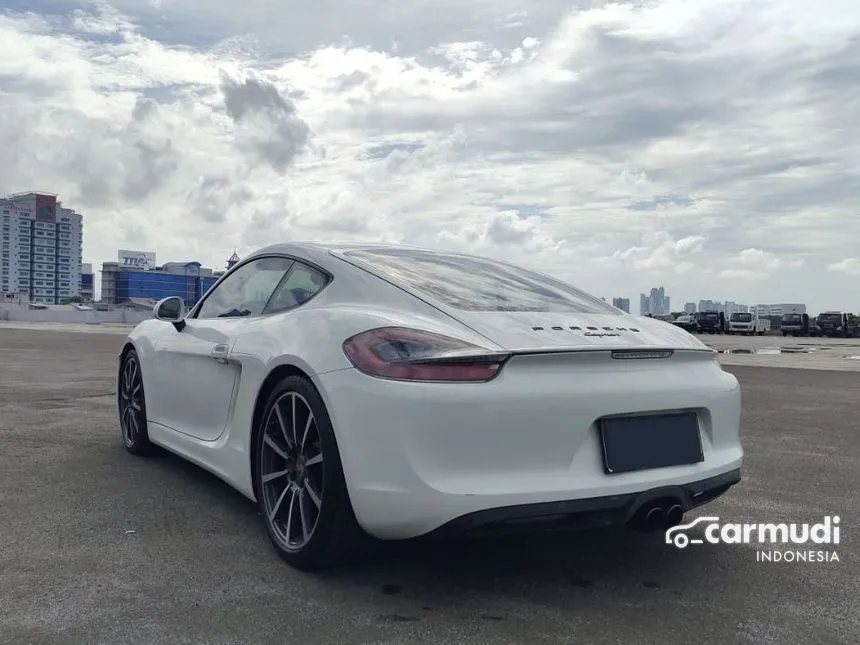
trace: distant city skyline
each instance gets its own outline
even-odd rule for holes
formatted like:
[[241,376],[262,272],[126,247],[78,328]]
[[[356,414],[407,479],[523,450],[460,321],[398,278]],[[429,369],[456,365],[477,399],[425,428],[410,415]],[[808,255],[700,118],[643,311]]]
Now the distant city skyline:
[[[786,313],[808,313],[815,315],[820,312],[811,310],[806,303],[781,303],[773,301],[762,301],[746,304],[739,303],[732,300],[715,300],[709,299],[687,300],[681,308],[673,308],[671,297],[667,295],[665,287],[661,285],[650,289],[649,293],[640,293],[639,315],[666,315],[676,313],[684,313],[691,314],[702,311],[715,311],[730,315],[734,313],[746,313],[758,311],[759,315],[771,316],[782,315]],[[612,298],[612,305],[630,314],[630,299],[622,296],[616,296]]]

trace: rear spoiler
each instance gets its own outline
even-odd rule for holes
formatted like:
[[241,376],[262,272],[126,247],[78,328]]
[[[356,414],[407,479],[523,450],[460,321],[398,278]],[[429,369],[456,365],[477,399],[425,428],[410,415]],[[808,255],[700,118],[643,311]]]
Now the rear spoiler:
[[719,352],[709,348],[691,348],[657,347],[641,348],[617,345],[608,345],[603,347],[585,346],[552,347],[506,350],[512,356],[522,356],[556,354],[611,353],[613,358],[623,359],[650,358],[668,358],[675,354],[702,354],[713,355]]

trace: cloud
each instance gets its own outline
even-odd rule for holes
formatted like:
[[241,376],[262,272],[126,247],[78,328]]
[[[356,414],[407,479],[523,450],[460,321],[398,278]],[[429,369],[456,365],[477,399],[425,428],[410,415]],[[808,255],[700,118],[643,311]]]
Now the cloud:
[[843,273],[850,275],[860,275],[860,259],[856,258],[847,258],[838,262],[832,263],[828,265],[828,271]]
[[632,265],[632,269],[639,270],[666,272],[671,271],[682,274],[696,267],[695,259],[704,249],[707,238],[700,236],[690,235],[677,240],[664,233],[644,235],[641,246],[634,246],[614,252],[611,259]]
[[791,0],[757,2],[658,0],[645,3],[496,0],[416,0],[408,3],[342,2],[242,4],[218,0],[78,2],[12,0],[0,14],[0,148],[13,163],[0,164],[0,194],[34,189],[52,192],[85,215],[85,259],[99,264],[138,239],[165,260],[193,257],[219,267],[236,246],[241,254],[273,239],[383,240],[470,250],[546,270],[600,295],[629,297],[663,283],[675,301],[709,298],[749,302],[807,301],[811,309],[850,308],[852,262],[860,229],[856,206],[860,190],[860,140],[850,137],[859,111],[860,5],[852,0],[833,0],[822,6]]
[[222,70],[220,86],[227,113],[237,127],[237,148],[268,164],[277,172],[283,174],[305,149],[309,141],[310,131],[308,125],[298,116],[294,102],[282,95],[272,83],[253,77],[247,78],[242,81],[235,80]]
[[775,254],[755,248],[748,248],[742,250],[737,257],[737,262],[743,266],[752,267],[769,270],[775,269],[803,267],[804,263],[804,258],[790,259],[779,258]]

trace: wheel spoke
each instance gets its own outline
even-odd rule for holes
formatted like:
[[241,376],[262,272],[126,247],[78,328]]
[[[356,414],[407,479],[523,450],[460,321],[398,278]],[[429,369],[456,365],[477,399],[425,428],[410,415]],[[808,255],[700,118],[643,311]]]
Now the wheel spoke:
[[131,368],[130,372],[129,383],[129,389],[131,389],[135,383],[137,378],[138,373],[138,369],[136,361],[130,361]]
[[[291,534],[293,513],[296,498],[295,491],[293,491],[287,512],[287,521],[285,529],[286,540],[289,544]],[[291,486],[287,488],[291,490]]]
[[309,538],[312,526],[310,518],[308,516],[308,510],[306,506],[304,491],[300,491],[298,495],[299,501],[299,515],[301,519],[301,524],[303,539],[305,543]]
[[314,488],[310,480],[305,480],[305,489],[309,497],[318,510],[321,506],[321,499],[319,495]]
[[287,469],[282,470],[265,474],[262,478],[262,483],[268,483],[274,480],[287,475],[288,471]]
[[294,444],[290,439],[286,421],[285,420],[278,400],[275,402],[274,408],[281,431],[283,437],[289,450],[293,450]]
[[312,457],[308,458],[305,462],[305,466],[311,466],[323,463],[323,457],[321,451]]
[[293,392],[290,393],[291,399],[291,426],[293,438],[293,445],[299,446],[298,439],[297,431],[296,414],[296,394]]
[[308,409],[308,418],[303,432],[302,437],[300,444],[301,449],[304,449],[309,430],[314,422],[314,417],[312,412]]
[[[297,508],[295,501],[298,496],[294,489],[290,487],[293,492],[288,512],[288,518],[286,526],[286,540],[288,544],[291,540],[293,518],[295,517]],[[302,522],[301,514],[299,513],[298,523]]]
[[[272,521],[275,519],[283,501],[287,494],[292,490],[291,486],[287,485],[282,492],[278,498],[275,504],[269,513],[269,520]],[[292,499],[290,503],[292,509]]]
[[264,440],[265,444],[269,446],[274,452],[284,459],[288,459],[288,456],[274,441],[269,435],[264,435]]

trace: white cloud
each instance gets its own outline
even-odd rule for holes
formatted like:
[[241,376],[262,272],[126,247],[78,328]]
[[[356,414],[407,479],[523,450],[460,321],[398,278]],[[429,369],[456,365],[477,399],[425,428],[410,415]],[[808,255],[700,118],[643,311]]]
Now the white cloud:
[[32,1],[28,13],[0,12],[0,152],[0,194],[35,189],[51,191],[85,215],[85,259],[96,263],[113,258],[117,247],[156,249],[160,260],[194,258],[219,267],[236,246],[241,254],[277,238],[384,240],[469,249],[547,270],[603,296],[632,296],[663,283],[675,302],[708,298],[752,302],[806,301],[812,309],[852,308],[850,276],[860,232],[856,206],[860,185],[860,140],[850,137],[860,105],[856,60],[860,59],[860,5],[852,0],[813,5],[795,0],[757,2],[660,0],[638,3],[501,0],[415,0],[409,3],[333,2],[236,5],[225,0],[119,1],[107,4]]
[[852,275],[860,275],[860,259],[856,258],[847,258],[838,262],[832,263],[828,265],[828,270]]
[[737,261],[740,265],[768,270],[786,268],[798,268],[804,265],[804,258],[792,259],[787,259],[781,258],[772,253],[755,248],[748,248],[743,250],[738,254]]

